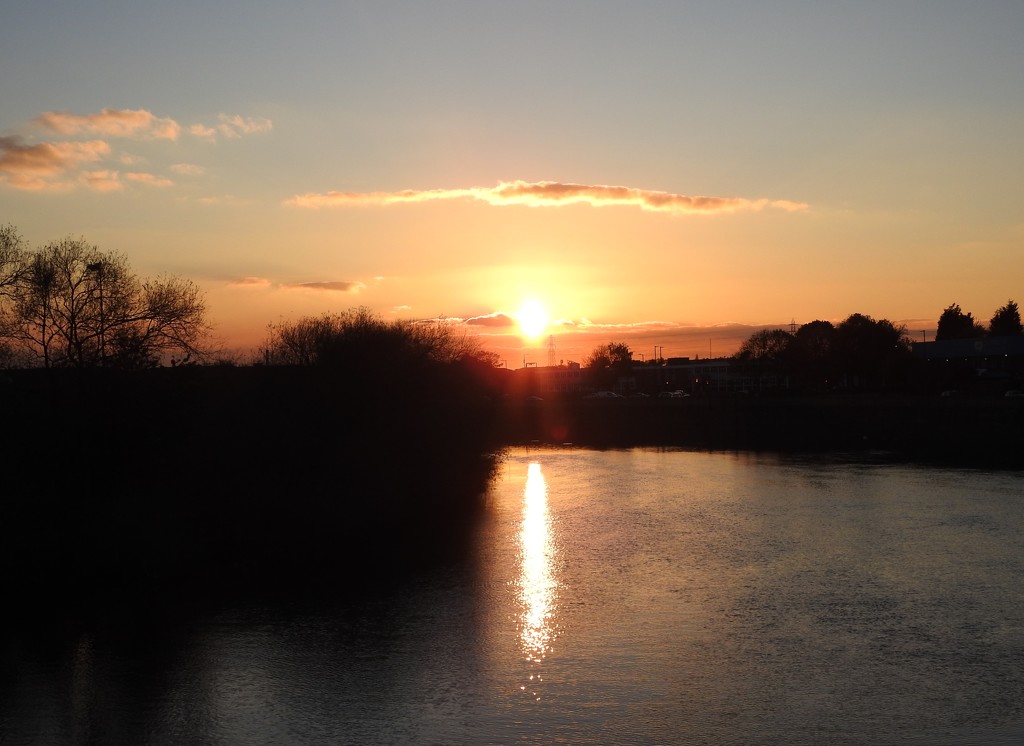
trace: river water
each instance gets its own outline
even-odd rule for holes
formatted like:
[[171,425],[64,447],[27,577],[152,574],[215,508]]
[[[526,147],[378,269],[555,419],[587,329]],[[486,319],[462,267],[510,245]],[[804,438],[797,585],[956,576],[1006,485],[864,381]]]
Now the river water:
[[376,591],[353,593],[343,582],[311,599],[227,604],[200,612],[175,606],[115,607],[88,624],[48,624],[4,633],[0,701],[0,742],[16,744],[377,744],[705,744],[1020,743],[1024,733],[1024,473],[929,469],[832,457],[809,459],[662,450],[595,451],[567,449],[512,450],[488,495],[488,510],[467,557],[426,568]]

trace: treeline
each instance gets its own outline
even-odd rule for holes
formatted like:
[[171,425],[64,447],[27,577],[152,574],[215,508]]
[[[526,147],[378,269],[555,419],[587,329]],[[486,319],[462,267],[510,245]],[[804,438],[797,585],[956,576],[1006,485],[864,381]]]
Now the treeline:
[[955,303],[944,309],[938,321],[936,333],[936,341],[945,341],[957,339],[973,339],[986,336],[997,337],[1014,337],[1024,335],[1018,304],[1012,299],[996,310],[991,318],[987,328],[975,320],[972,313],[963,311],[959,305]]
[[[782,383],[793,389],[825,390],[835,388],[897,389],[922,382],[911,355],[911,341],[905,327],[884,319],[877,320],[856,312],[837,325],[819,319],[802,325],[793,332],[780,329],[762,330],[750,336],[742,345],[735,358],[739,367],[761,382]],[[955,303],[945,309],[938,321],[935,341],[992,337],[1015,337],[1024,334],[1017,304],[1011,300],[995,312],[987,329]]]
[[836,326],[822,319],[803,324],[793,333],[778,328],[758,331],[745,341],[736,355],[737,365],[762,383],[768,378],[776,384],[783,376],[790,387],[826,390],[840,385],[859,388],[890,387],[901,384],[909,371],[911,345],[904,328],[884,319],[878,321],[864,314],[853,314]]

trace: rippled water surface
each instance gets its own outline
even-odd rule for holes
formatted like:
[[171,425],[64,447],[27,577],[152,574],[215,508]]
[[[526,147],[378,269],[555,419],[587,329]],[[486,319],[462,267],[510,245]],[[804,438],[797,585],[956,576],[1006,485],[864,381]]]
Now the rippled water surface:
[[310,602],[234,605],[210,611],[112,609],[102,622],[44,632],[6,632],[0,688],[0,741],[15,743],[254,743],[621,744],[744,743],[1019,743],[1024,737],[1024,477],[1018,472],[954,471],[829,459],[802,461],[743,455],[640,450],[602,452],[563,449],[512,451],[491,491],[489,512],[469,558],[417,573],[403,582],[370,593],[352,594],[342,585]]

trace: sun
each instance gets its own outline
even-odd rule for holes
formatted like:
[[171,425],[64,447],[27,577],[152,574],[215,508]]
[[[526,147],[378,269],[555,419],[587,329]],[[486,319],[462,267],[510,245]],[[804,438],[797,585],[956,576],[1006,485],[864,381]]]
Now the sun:
[[547,311],[541,302],[533,297],[524,300],[516,316],[520,331],[525,337],[535,338],[543,334],[549,324],[550,318]]

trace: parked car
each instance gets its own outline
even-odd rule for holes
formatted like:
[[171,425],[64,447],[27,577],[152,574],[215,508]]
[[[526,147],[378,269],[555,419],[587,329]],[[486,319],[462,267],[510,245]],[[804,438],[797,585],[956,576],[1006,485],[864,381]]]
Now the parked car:
[[619,399],[624,398],[620,395],[611,391],[596,391],[584,396],[585,399]]

